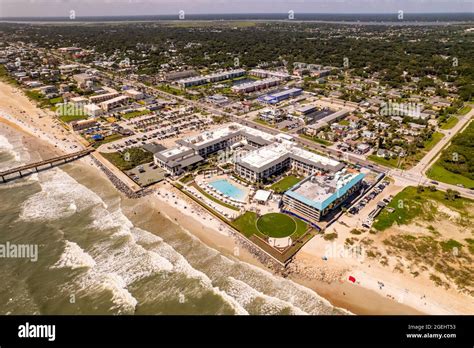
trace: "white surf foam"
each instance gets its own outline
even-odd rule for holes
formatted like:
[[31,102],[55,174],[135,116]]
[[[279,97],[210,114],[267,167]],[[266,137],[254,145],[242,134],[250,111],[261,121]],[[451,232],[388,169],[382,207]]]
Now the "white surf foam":
[[52,220],[67,217],[94,205],[100,204],[102,201],[97,195],[86,187],[77,183],[72,177],[58,168],[56,168],[47,172],[41,173],[40,178],[41,191],[29,197],[22,205],[22,209],[19,218],[25,221],[44,220]]
[[72,268],[70,269],[84,268],[82,267],[89,268],[94,267],[96,263],[92,257],[87,253],[77,244],[66,240],[65,248],[60,258],[51,268],[61,269],[62,268]]
[[[0,151],[5,152],[9,154],[14,158],[14,162],[18,162],[17,163],[21,162],[21,155],[20,153],[9,140],[8,138],[0,134]],[[10,167],[9,166],[8,162],[7,164],[2,164],[2,168],[6,167]]]
[[253,307],[258,307],[253,310],[258,310],[258,314],[272,315],[281,314],[284,309],[288,310],[290,314],[299,315],[308,314],[291,303],[275,297],[272,297],[258,291],[244,282],[232,277],[228,277],[228,285],[224,290],[248,311]]

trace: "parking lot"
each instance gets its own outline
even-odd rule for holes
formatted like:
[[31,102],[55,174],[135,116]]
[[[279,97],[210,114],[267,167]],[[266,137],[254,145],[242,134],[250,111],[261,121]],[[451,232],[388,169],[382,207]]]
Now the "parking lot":
[[355,215],[359,213],[370,201],[374,199],[389,185],[389,181],[382,181],[382,182],[378,184],[363,198],[356,204],[351,208],[349,209],[349,213],[353,215]]
[[165,178],[166,172],[165,170],[157,166],[153,162],[142,165],[140,165],[132,169],[125,172],[132,180],[142,187],[150,185],[161,181]]

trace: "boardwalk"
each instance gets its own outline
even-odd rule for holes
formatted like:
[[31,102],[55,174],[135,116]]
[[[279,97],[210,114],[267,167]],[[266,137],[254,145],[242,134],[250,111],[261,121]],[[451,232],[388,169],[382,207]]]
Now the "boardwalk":
[[41,167],[49,165],[49,169],[50,168],[57,164],[66,163],[88,155],[96,150],[94,149],[90,148],[69,154],[60,156],[46,160],[14,168],[1,172],[0,171],[1,182],[4,183],[8,180],[8,176],[15,174],[17,174],[21,177],[32,173],[31,169],[34,169],[35,173],[42,169],[47,169]]

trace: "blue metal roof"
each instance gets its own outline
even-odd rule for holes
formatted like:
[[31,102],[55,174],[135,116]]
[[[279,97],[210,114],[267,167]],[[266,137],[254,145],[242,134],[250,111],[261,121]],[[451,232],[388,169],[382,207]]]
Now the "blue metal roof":
[[346,184],[334,193],[329,197],[323,201],[314,201],[302,195],[295,192],[294,190],[298,188],[302,184],[307,180],[305,180],[296,185],[289,190],[285,192],[285,195],[296,199],[302,202],[307,205],[317,209],[321,211],[328,207],[328,206],[338,198],[342,196],[347,193],[347,191],[355,185],[365,177],[365,174],[359,173]]

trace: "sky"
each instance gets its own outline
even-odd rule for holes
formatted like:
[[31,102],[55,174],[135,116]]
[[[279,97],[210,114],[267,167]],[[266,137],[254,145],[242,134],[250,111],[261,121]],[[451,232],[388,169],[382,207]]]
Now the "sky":
[[75,11],[76,17],[87,16],[165,15],[174,14],[178,15],[181,10],[185,13],[194,14],[252,13],[287,13],[291,10],[295,12],[295,19],[298,13],[397,13],[401,10],[406,13],[465,12],[474,12],[474,0],[0,0],[0,17],[69,17],[71,10]]

